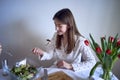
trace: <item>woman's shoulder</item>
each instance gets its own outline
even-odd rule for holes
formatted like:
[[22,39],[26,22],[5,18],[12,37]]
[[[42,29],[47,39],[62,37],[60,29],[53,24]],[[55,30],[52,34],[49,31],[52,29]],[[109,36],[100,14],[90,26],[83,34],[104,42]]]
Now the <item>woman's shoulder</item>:
[[89,45],[89,41],[83,36],[77,36],[76,39],[77,44],[80,44],[78,43],[85,45],[89,46],[87,45]]
[[84,36],[76,35],[75,36],[76,42],[77,40],[82,41],[86,40],[86,38]]

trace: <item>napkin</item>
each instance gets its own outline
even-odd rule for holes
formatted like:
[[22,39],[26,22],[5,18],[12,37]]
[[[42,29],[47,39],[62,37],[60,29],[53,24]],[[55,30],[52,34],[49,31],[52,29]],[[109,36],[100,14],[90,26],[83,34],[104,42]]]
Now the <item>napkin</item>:
[[27,59],[26,58],[20,61],[21,62],[16,62],[16,67],[19,67],[21,65],[26,65],[27,63]]

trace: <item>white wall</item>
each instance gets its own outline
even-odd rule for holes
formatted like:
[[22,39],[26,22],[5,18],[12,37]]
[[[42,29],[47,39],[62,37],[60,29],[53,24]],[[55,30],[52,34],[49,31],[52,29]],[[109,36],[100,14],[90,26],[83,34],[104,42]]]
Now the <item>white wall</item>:
[[[96,40],[99,42],[99,37],[102,36],[106,35],[110,35],[114,36],[116,33],[120,33],[120,0],[18,0],[0,0],[0,42],[2,43],[3,47],[3,51],[1,57],[0,55],[0,60],[7,59],[8,59],[9,65],[11,66],[16,63],[15,62],[25,58],[26,57],[30,59],[30,60],[34,59],[33,63],[37,66],[42,65],[40,64],[47,66],[43,63],[45,62],[40,62],[37,57],[31,53],[32,48],[37,46],[43,49],[45,48],[46,40],[46,39],[50,39],[55,31],[54,28],[54,24],[52,18],[55,13],[59,10],[63,8],[68,8],[72,11],[76,21],[78,28],[82,35],[83,35],[87,38],[89,38],[89,33],[92,33]],[[120,66],[120,59],[115,66],[113,70],[114,73],[120,78],[118,74],[120,74],[120,72],[118,66]],[[48,65],[49,61],[46,61],[48,67]]]

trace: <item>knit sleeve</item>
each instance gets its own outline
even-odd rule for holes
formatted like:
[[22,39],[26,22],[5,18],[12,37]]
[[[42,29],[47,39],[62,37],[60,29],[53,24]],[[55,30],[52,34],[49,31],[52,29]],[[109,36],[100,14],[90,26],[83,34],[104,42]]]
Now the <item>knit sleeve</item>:
[[75,71],[82,71],[87,69],[91,69],[95,64],[96,62],[95,57],[94,57],[92,52],[91,49],[88,44],[90,43],[87,43],[85,39],[83,39],[77,42],[79,43],[76,44],[79,44],[78,50],[78,54],[79,54],[76,58],[72,64],[74,72]]

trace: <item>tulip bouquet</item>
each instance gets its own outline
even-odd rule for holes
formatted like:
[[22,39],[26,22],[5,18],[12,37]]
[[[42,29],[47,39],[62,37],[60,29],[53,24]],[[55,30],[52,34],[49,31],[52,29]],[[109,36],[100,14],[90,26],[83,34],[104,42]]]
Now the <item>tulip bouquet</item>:
[[90,73],[90,78],[94,73],[94,72],[97,67],[97,66],[101,65],[102,69],[103,69],[103,73],[101,77],[105,80],[111,80],[111,76],[110,73],[112,69],[114,64],[116,61],[117,60],[120,58],[120,38],[118,38],[118,33],[115,37],[109,36],[107,39],[105,35],[105,37],[101,37],[101,46],[97,43],[96,42],[93,38],[91,34],[90,35],[90,39],[91,39],[90,43],[92,48],[96,54],[99,60],[92,69]]

